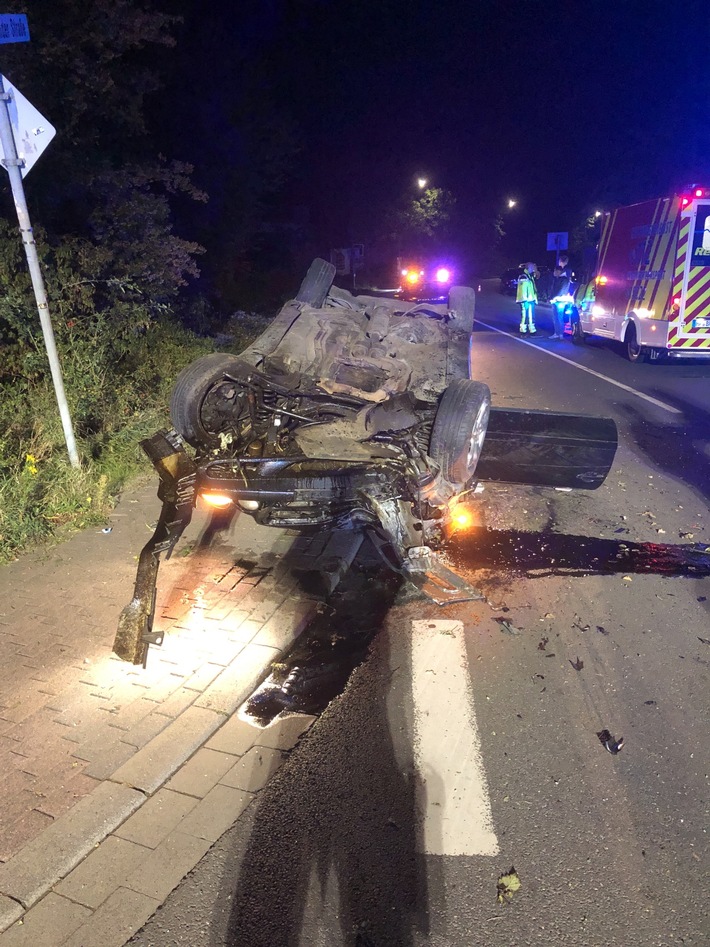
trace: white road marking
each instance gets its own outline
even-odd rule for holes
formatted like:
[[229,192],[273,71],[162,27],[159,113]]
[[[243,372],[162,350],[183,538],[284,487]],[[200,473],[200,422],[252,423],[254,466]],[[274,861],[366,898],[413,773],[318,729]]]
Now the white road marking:
[[420,843],[424,853],[435,855],[496,855],[500,852],[493,826],[492,815],[474,710],[472,687],[468,669],[462,621],[412,621],[412,686],[414,709],[414,760],[418,775],[417,805],[421,826]]
[[514,340],[560,360],[580,370],[590,374],[630,393],[672,414],[683,414],[681,410],[661,401],[640,392],[635,389],[598,372],[579,364],[574,361],[510,333],[477,319],[476,324],[505,335]]

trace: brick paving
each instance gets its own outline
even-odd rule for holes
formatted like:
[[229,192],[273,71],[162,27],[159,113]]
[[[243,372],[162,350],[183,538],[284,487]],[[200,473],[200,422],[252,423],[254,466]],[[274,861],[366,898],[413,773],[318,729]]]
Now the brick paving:
[[152,482],[125,496],[110,519],[110,533],[94,527],[0,569],[0,657],[4,671],[0,689],[0,926],[0,945],[123,944],[211,845],[241,813],[309,723],[311,718],[289,718],[264,732],[231,715],[315,614],[316,601],[299,589],[299,573],[313,568],[318,556],[348,556],[343,537],[303,540],[283,531],[261,529],[244,517],[216,539],[198,515],[168,563],[161,563],[155,625],[166,631],[163,648],[151,648],[147,669],[124,664],[110,652],[120,610],[131,598],[138,552],[149,538],[160,508]]

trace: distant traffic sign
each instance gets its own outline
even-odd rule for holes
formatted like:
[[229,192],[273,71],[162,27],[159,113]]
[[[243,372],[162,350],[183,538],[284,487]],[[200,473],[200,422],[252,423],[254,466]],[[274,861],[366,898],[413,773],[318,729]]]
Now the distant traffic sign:
[[0,44],[19,42],[26,42],[30,40],[29,30],[27,16],[24,14],[0,14]]
[[[21,173],[24,178],[56,133],[56,130],[26,98],[4,76],[0,76],[5,92],[9,97],[7,107],[18,158],[22,160]],[[5,160],[4,150],[0,142],[0,159]]]
[[547,251],[555,251],[566,250],[568,247],[568,232],[547,232]]

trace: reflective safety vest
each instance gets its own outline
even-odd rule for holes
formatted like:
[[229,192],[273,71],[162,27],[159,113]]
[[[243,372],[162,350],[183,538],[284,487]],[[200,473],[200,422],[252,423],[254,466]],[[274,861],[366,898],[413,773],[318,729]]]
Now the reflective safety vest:
[[534,278],[526,271],[522,271],[517,283],[516,302],[538,302]]

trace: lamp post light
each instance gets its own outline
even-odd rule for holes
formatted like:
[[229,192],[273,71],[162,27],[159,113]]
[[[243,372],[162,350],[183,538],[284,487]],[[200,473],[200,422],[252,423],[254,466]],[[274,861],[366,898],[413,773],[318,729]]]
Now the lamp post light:
[[417,184],[419,188],[419,189],[423,189],[427,186],[428,182],[426,178],[420,177],[417,180]]
[[517,200],[510,198],[507,202],[507,207],[510,209],[514,208],[517,204]]

